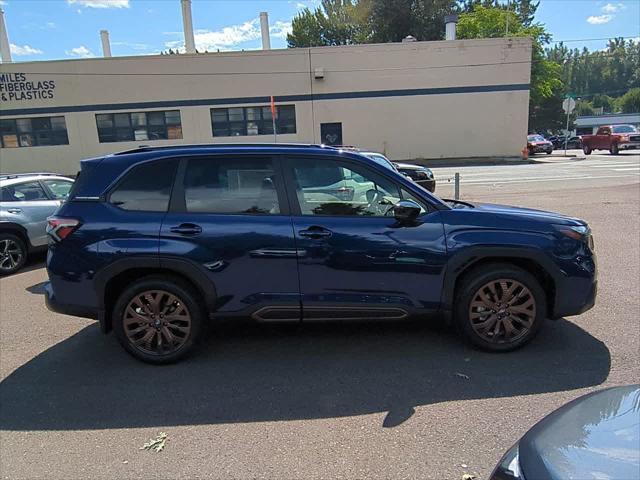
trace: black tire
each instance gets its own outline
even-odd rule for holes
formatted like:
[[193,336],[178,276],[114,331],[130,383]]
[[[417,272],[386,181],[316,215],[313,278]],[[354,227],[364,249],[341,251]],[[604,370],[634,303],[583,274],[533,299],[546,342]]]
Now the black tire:
[[611,145],[610,154],[614,155],[618,155],[619,153],[619,147],[617,143],[614,143]]
[[549,150],[545,153],[548,155],[552,154],[553,150]]
[[[174,363],[189,354],[200,334],[205,317],[205,312],[198,294],[187,284],[178,278],[170,276],[151,276],[140,279],[127,288],[119,297],[113,309],[112,322],[113,328],[118,340],[126,351],[139,360],[156,365]],[[184,337],[180,337],[180,345],[170,351],[162,353],[152,353],[145,349],[144,345],[136,346],[130,338],[135,327],[131,329],[131,323],[125,328],[125,310],[138,295],[153,291],[161,291],[175,296],[182,311],[186,310],[190,318],[189,331]],[[151,331],[157,327],[144,327],[144,323],[139,323],[139,328],[147,328],[142,333],[148,332],[154,335],[146,344],[153,342],[159,337],[161,342],[168,338],[158,330],[156,334]],[[158,329],[169,330],[165,326],[159,325]],[[149,317],[145,317],[150,323],[154,321]],[[175,334],[177,330],[170,330],[170,333]],[[143,311],[141,317],[148,314]]]
[[0,276],[9,275],[15,273],[23,267],[27,259],[27,248],[25,242],[19,237],[11,233],[1,232],[0,235]]
[[[493,263],[480,266],[472,270],[461,279],[457,289],[454,307],[454,321],[458,331],[466,341],[486,351],[501,352],[511,351],[521,347],[533,339],[543,324],[547,314],[545,293],[536,278],[525,270],[507,263]],[[535,313],[532,317],[532,324],[525,332],[523,327],[521,335],[511,341],[488,340],[477,332],[472,325],[471,312],[472,302],[482,287],[491,282],[498,280],[515,281],[527,288],[533,298]],[[515,324],[507,317],[511,326],[521,324]],[[497,320],[496,324],[501,322],[504,320]],[[504,323],[502,329],[505,330]]]
[[583,151],[585,155],[589,155],[593,152],[592,151],[591,147],[587,145],[583,145]]

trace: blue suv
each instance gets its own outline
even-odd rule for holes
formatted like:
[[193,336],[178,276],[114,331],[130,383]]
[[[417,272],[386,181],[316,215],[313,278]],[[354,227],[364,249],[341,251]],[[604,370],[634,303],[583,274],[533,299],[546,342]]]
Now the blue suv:
[[113,329],[123,347],[140,360],[158,364],[176,361],[190,351],[207,321],[250,317],[259,322],[296,322],[370,320],[399,320],[411,317],[439,315],[452,320],[463,337],[477,346],[490,351],[511,351],[532,339],[546,319],[579,314],[593,306],[596,294],[596,265],[590,228],[584,221],[557,214],[519,208],[441,200],[402,175],[359,154],[330,147],[307,145],[253,145],[147,147],[82,161],[80,174],[67,200],[49,220],[47,306],[56,312],[98,319],[104,333]]

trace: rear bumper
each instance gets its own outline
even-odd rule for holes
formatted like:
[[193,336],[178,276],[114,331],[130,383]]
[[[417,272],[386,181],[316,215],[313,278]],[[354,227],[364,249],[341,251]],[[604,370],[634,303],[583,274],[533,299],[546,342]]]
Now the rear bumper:
[[73,305],[60,303],[56,297],[50,282],[47,282],[44,287],[45,293],[45,303],[47,308],[51,311],[56,313],[80,317],[97,320],[101,320],[103,316],[103,312],[101,310],[79,305]]

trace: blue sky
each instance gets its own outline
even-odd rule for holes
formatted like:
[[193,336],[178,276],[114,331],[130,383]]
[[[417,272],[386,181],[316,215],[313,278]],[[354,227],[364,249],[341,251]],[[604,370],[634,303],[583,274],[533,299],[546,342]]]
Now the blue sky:
[[[4,9],[14,61],[26,61],[101,56],[99,30],[109,29],[113,56],[157,53],[171,47],[175,48],[183,45],[180,0],[0,0],[0,6]],[[259,11],[269,11],[272,48],[284,48],[292,17],[304,6],[314,7],[320,0],[279,0],[275,1],[227,0],[191,0],[197,49],[213,51],[251,49],[260,48]],[[640,37],[640,0],[541,0],[536,20],[545,24],[556,40],[602,39],[615,36]],[[581,40],[568,43],[571,47],[599,49],[606,45],[606,40],[585,41]]]

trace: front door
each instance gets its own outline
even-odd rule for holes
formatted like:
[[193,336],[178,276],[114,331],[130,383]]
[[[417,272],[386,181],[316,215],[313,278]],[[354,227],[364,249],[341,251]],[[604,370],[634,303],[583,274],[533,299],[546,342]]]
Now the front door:
[[258,320],[285,320],[300,321],[300,302],[295,241],[278,160],[265,156],[218,155],[183,159],[180,164],[169,211],[163,222],[160,239],[160,253],[162,258],[173,256],[196,263],[205,273],[215,287],[217,300],[216,313],[220,316],[249,315]]
[[327,145],[331,145],[336,146],[343,145],[342,130],[342,123],[338,122],[336,123],[321,123],[320,127],[321,129],[321,143]]
[[[444,231],[439,212],[394,181],[392,176],[388,177],[349,160],[338,158],[300,158],[289,158],[286,171],[289,198],[292,202],[293,225],[296,237],[303,312],[303,320],[346,319],[400,319],[412,313],[436,311],[439,307],[446,253]],[[423,205],[423,210],[417,221],[410,224],[399,223],[392,215],[391,207],[401,198],[416,200]]]

